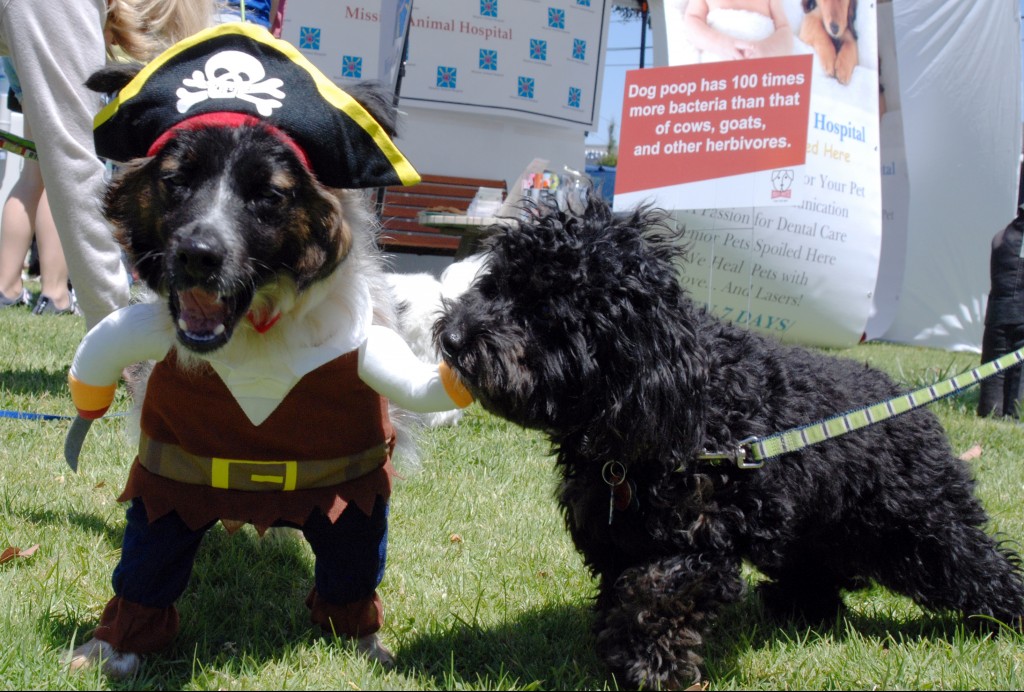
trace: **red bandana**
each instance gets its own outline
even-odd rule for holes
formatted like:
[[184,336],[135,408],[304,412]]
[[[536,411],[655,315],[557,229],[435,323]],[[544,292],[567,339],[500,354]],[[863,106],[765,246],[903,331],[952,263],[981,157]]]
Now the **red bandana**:
[[262,125],[283,143],[292,148],[305,168],[310,171],[310,164],[308,156],[295,140],[282,130],[257,117],[241,113],[222,111],[200,114],[186,119],[172,126],[155,139],[147,152],[147,156],[155,156],[179,130],[192,131],[210,127],[238,127],[244,125]]

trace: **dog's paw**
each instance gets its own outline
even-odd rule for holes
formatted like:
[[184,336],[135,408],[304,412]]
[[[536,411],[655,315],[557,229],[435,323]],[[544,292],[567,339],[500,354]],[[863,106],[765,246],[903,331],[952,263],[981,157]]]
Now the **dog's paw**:
[[840,84],[845,85],[849,84],[852,78],[854,70],[857,64],[857,56],[856,49],[849,50],[844,48],[836,55],[835,70],[835,77]]
[[622,689],[655,690],[675,690],[686,691],[706,689],[708,682],[704,680],[700,666],[695,660],[679,660],[671,664],[670,669],[664,669],[667,661],[659,661],[655,663],[656,668],[652,668],[645,662],[636,662],[631,666],[616,671],[615,676],[620,684],[625,683]]
[[141,657],[137,654],[117,651],[107,642],[95,639],[91,639],[72,651],[67,659],[67,664],[73,672],[100,665],[103,673],[109,678],[119,680],[126,679],[135,675],[141,666]]
[[356,650],[362,655],[373,661],[377,662],[385,669],[391,669],[395,667],[396,663],[394,656],[391,651],[384,646],[376,634],[372,634],[356,639]]
[[819,58],[822,69],[827,78],[835,78],[836,74],[835,53],[830,53],[826,55],[819,55]]

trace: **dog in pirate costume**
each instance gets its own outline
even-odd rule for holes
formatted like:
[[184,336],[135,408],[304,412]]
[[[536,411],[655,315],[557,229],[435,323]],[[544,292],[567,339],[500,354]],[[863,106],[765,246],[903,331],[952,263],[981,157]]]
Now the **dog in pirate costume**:
[[386,664],[392,659],[376,635],[383,618],[376,589],[383,576],[395,433],[388,404],[426,413],[468,404],[466,393],[446,368],[422,364],[389,326],[393,315],[373,233],[374,219],[365,188],[418,182],[418,175],[392,142],[396,113],[387,96],[365,84],[343,92],[287,43],[250,24],[224,24],[180,42],[133,75],[112,67],[93,76],[91,87],[118,94],[96,118],[95,138],[99,154],[125,164],[107,191],[103,207],[138,274],[160,300],[132,305],[111,315],[86,334],[68,375],[79,416],[69,436],[69,461],[74,461],[89,421],[106,412],[125,366],[156,360],[147,382],[135,394],[141,401],[139,450],[120,501],[130,502],[120,561],[113,574],[114,593],[92,638],[71,653],[73,668],[101,662],[106,674],[120,678],[136,672],[142,655],[168,646],[179,628],[175,602],[185,589],[202,536],[216,523],[295,526],[303,532],[316,558],[314,586],[307,599],[313,622],[327,631],[356,639],[360,650]]

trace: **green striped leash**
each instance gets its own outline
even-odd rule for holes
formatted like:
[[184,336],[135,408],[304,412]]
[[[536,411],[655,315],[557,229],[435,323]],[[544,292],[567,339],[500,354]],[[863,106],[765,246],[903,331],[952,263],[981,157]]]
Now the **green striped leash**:
[[738,468],[749,469],[761,468],[767,460],[811,446],[868,426],[909,412],[955,394],[1024,361],[1024,347],[954,377],[895,398],[762,438],[752,437],[740,441],[735,450],[722,452],[709,452],[705,449],[696,459],[703,461],[733,461]]
[[35,142],[18,136],[4,130],[0,130],[0,149],[8,151],[23,157],[27,159],[38,160]]

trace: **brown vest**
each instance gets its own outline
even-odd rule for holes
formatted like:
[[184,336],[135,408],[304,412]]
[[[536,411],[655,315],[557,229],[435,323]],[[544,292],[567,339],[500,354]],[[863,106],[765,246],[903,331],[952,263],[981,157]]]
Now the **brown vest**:
[[[141,417],[143,455],[154,448],[178,449],[186,455],[213,459],[236,475],[270,478],[287,475],[294,478],[296,467],[307,461],[310,467],[330,459],[359,459],[365,468],[367,458],[380,458],[357,476],[336,485],[290,490],[271,481],[265,490],[233,489],[171,479],[151,463],[148,470],[137,456],[120,501],[141,497],[145,503],[150,522],[174,510],[194,530],[216,519],[251,522],[261,529],[281,520],[301,525],[313,509],[319,507],[333,522],[351,501],[369,515],[378,496],[389,498],[393,471],[389,462],[395,435],[388,416],[388,402],[358,378],[358,352],[346,354],[305,375],[264,422],[254,427],[217,374],[206,364],[190,369],[179,368],[173,348],[164,360],[156,364],[148,384]],[[288,472],[274,464],[249,467],[235,460],[291,462]]]

